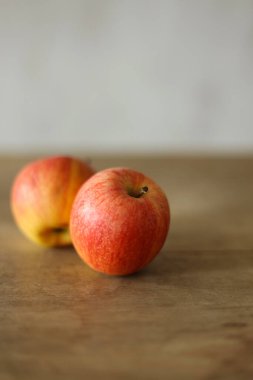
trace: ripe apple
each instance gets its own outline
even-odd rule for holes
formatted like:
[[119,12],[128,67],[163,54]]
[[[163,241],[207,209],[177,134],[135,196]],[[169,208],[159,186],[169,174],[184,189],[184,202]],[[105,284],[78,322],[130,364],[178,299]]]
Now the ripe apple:
[[87,164],[75,158],[62,156],[56,156],[35,161],[27,165],[20,171],[15,180],[12,188],[11,197],[11,208],[17,224],[23,233],[34,242],[46,246],[62,246],[69,245],[71,241],[69,230],[69,221],[72,204],[77,192],[81,186],[88,178],[94,174],[93,169]]
[[138,271],[147,265],[160,251],[165,241],[169,229],[170,217],[169,205],[165,194],[155,182],[141,173],[127,168],[110,168],[97,173],[84,184],[80,189],[73,204],[70,220],[70,231],[73,244],[81,258],[91,267],[97,271],[112,275],[127,275]]

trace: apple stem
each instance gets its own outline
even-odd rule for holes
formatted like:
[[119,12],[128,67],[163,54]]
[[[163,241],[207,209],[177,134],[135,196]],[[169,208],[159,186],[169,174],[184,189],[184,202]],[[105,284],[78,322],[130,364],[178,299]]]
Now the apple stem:
[[142,187],[139,193],[139,195],[138,193],[136,197],[139,198],[144,194],[148,192],[148,188],[149,187],[146,186]]
[[52,227],[52,232],[58,234],[65,233],[67,231],[67,227],[54,227],[53,229]]

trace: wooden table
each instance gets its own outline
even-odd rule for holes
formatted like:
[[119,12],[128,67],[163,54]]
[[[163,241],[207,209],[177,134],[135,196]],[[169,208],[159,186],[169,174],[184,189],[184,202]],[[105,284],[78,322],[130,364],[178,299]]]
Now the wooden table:
[[15,226],[10,214],[8,201],[11,182],[17,172],[28,159],[2,157],[0,161],[1,196],[0,205],[1,224],[0,233],[0,380],[7,380],[77,380],[81,379],[94,380],[162,379],[181,380],[225,380],[253,379],[253,158],[224,158],[185,157],[155,158],[95,158],[93,164],[98,169],[113,166],[128,166],[144,172],[155,179],[166,191],[171,202],[172,220],[170,235],[161,253],[149,267],[138,274],[127,277],[110,277],[96,273],[84,265],[72,249],[52,250],[36,247],[22,236]]

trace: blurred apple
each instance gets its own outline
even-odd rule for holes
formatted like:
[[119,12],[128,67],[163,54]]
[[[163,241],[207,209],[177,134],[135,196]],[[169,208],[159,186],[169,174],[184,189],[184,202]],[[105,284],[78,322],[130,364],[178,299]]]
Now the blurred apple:
[[141,173],[127,168],[112,168],[97,173],[81,187],[73,204],[70,221],[70,231],[73,243],[80,257],[91,267],[100,272],[113,275],[124,275],[133,273],[141,269],[151,262],[161,249],[165,241],[169,229],[170,217],[169,205],[165,194],[155,182]]
[[77,192],[82,184],[90,177],[94,174],[93,169],[87,164],[75,158],[62,156],[56,156],[35,161],[24,167],[17,176],[12,187],[11,200],[11,208],[16,222],[20,229],[30,240],[41,245],[48,246],[63,246],[71,244],[71,239],[69,231],[69,221],[72,204]]

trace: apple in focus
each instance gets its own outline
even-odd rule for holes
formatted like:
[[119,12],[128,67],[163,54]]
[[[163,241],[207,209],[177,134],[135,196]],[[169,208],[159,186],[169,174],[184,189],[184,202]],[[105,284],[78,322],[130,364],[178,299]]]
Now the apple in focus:
[[151,179],[139,172],[126,168],[112,168],[98,172],[81,187],[73,204],[70,220],[70,231],[73,244],[81,258],[92,268],[97,271],[112,275],[127,275],[138,271],[151,262],[161,249],[165,241],[168,232],[170,221],[170,211],[167,197],[161,188]]
[[11,198],[11,207],[14,218],[19,228],[28,238],[34,242],[44,246],[63,246],[71,244],[71,239],[69,231],[69,222],[72,204],[77,193],[82,184],[90,177],[94,174],[93,169],[87,164],[75,158],[64,156],[55,156],[38,160],[31,163],[24,167],[19,173],[15,179],[12,187]]

